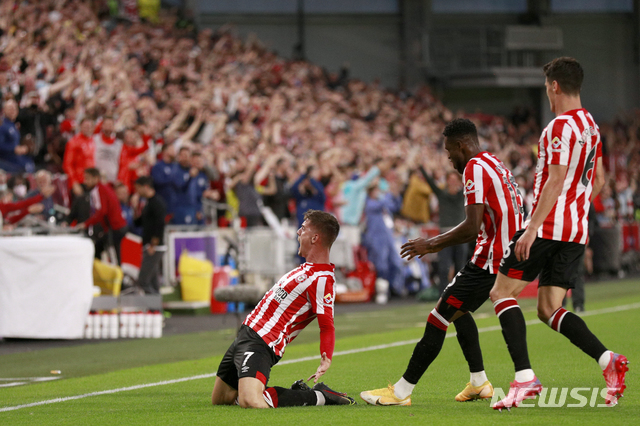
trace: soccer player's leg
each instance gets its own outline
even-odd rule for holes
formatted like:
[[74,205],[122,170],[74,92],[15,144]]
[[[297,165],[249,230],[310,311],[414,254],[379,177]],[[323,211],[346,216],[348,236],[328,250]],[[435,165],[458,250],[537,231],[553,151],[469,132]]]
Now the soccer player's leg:
[[562,301],[568,290],[575,282],[575,271],[579,271],[577,262],[582,262],[584,247],[574,243],[562,243],[564,247],[554,256],[552,267],[546,270],[541,274],[538,295],[538,318],[554,330],[564,335],[575,345],[597,362],[603,371],[608,390],[606,401],[607,406],[614,406],[623,394],[626,387],[625,382],[628,360],[624,355],[617,354],[607,349],[589,329],[585,322],[577,315],[563,308]]
[[484,269],[480,268],[473,264],[465,266],[464,274],[456,275],[455,285],[448,286],[441,299],[465,313],[453,321],[456,331],[456,336],[469,367],[470,379],[465,388],[455,397],[456,401],[463,402],[491,398],[493,394],[493,388],[487,377],[484,367],[482,352],[480,346],[477,326],[471,314],[489,298],[489,293],[495,282],[495,275]]
[[260,337],[247,327],[242,327],[239,336],[239,342],[234,353],[233,361],[238,375],[238,404],[244,408],[274,408],[278,406],[277,394],[274,402],[272,393],[267,392],[267,384],[272,366],[276,364],[278,359],[273,352]]
[[238,394],[238,390],[233,388],[225,382],[220,377],[216,377],[216,378],[212,394],[212,405],[233,405],[237,398]]
[[496,282],[490,292],[490,297],[502,328],[502,332],[515,368],[515,381],[511,383],[509,392],[505,398],[494,405],[494,409],[517,407],[522,400],[532,398],[540,392],[542,387],[531,368],[528,353],[526,338],[526,323],[520,307],[515,299],[526,286],[530,282],[534,280],[544,265],[553,254],[545,240],[537,238],[531,247],[529,259],[522,261],[518,261],[512,249],[524,231],[520,230],[515,234],[501,262]]
[[244,408],[269,408],[278,406],[270,405],[268,402],[271,395],[265,392],[265,384],[259,379],[251,377],[244,377],[239,379],[238,400],[239,405]]
[[[395,406],[411,406],[411,395],[415,386],[430,365],[437,357],[443,345],[447,329],[450,323],[465,313],[455,306],[451,305],[441,298],[430,314],[428,318],[423,337],[416,345],[406,370],[398,382],[385,388],[361,392],[360,396],[366,402],[373,405]],[[456,276],[450,287],[455,285],[455,281],[462,275],[465,269]]]
[[238,396],[238,372],[234,363],[234,357],[238,339],[236,339],[229,347],[222,360],[217,371],[215,382],[212,394],[212,405],[231,405],[235,404]]

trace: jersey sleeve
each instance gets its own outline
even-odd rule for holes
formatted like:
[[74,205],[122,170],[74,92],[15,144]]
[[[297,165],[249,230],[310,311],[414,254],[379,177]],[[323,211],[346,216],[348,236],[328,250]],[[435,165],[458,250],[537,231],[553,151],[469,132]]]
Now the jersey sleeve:
[[568,166],[571,148],[570,144],[570,140],[572,133],[571,127],[563,120],[556,120],[550,128],[550,129],[545,136],[545,145],[547,161],[547,165],[559,165]]
[[309,299],[312,311],[317,315],[320,332],[320,353],[326,353],[328,358],[332,359],[335,343],[334,310],[335,294],[333,277],[329,276],[320,276],[310,289]]
[[464,194],[465,206],[476,204],[483,204],[486,197],[486,192],[488,188],[485,184],[485,174],[482,166],[474,162],[470,162],[464,171]]

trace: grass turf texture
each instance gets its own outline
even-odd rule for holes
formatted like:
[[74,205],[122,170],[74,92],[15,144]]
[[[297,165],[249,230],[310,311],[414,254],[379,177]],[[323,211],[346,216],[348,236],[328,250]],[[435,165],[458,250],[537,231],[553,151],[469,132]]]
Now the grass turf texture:
[[[151,424],[193,425],[198,424],[294,424],[311,419],[322,424],[368,424],[387,421],[411,424],[452,424],[456,422],[502,424],[634,424],[640,413],[640,403],[635,397],[635,361],[639,359],[640,343],[634,334],[640,319],[640,309],[584,317],[585,321],[606,346],[627,356],[631,362],[625,397],[616,408],[524,408],[502,413],[492,411],[487,402],[457,403],[453,398],[468,382],[468,369],[455,338],[448,337],[441,353],[415,389],[412,407],[369,407],[357,397],[360,391],[383,387],[396,381],[403,372],[413,349],[412,344],[334,357],[333,366],[322,379],[333,388],[353,395],[360,404],[355,407],[311,407],[256,411],[243,410],[238,407],[212,407],[209,402],[214,377],[73,400],[0,413],[0,425]],[[222,331],[169,337],[157,340],[137,340],[101,343],[2,356],[0,360],[0,377],[44,376],[52,369],[62,370],[63,380],[10,388],[0,388],[0,408],[112,389],[176,379],[215,372],[222,355],[232,340],[232,331]],[[545,387],[604,387],[604,381],[597,364],[568,342],[566,338],[540,323],[527,328],[531,360],[536,373]],[[340,315],[336,319],[337,337],[336,352],[420,338],[432,303],[373,312]],[[513,377],[513,368],[500,331],[494,330],[480,333],[487,374],[494,385],[506,390]],[[637,280],[587,285],[587,307],[589,311],[640,302]],[[314,360],[274,366],[270,381],[271,385],[289,386],[292,382],[315,372],[319,360]],[[312,324],[287,350],[283,362],[318,354],[317,332]],[[476,317],[479,329],[499,325],[488,302],[480,309]],[[526,320],[535,320],[534,300],[522,300]]]

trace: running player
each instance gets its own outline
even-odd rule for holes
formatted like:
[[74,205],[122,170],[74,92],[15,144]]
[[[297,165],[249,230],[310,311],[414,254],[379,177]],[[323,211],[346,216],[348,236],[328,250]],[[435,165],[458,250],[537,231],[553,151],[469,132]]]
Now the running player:
[[[355,405],[354,400],[343,393],[336,392],[317,380],[330,368],[335,342],[335,333],[333,316],[334,298],[334,265],[329,263],[330,249],[338,234],[340,226],[334,216],[324,212],[309,209],[304,216],[304,221],[298,231],[299,253],[307,262],[283,276],[266,294],[245,320],[236,338],[224,356],[219,367],[212,395],[212,404],[217,405],[231,405],[236,403],[245,408],[261,408],[310,405]],[[321,362],[316,372],[308,380],[314,379],[315,385],[311,389],[300,379],[290,389],[279,387],[266,387],[271,369],[282,357],[286,346],[317,316],[320,329],[320,342]]]
[[450,231],[430,239],[418,238],[403,245],[401,255],[409,260],[416,256],[421,257],[428,253],[438,252],[446,247],[476,241],[476,247],[472,258],[459,272],[443,292],[440,299],[428,318],[423,338],[417,343],[405,373],[395,385],[390,385],[386,388],[361,392],[361,398],[371,405],[411,405],[411,394],[416,384],[439,353],[443,345],[448,326],[452,321],[456,325],[457,337],[470,368],[471,378],[465,389],[455,397],[458,402],[493,397],[493,388],[485,373],[476,325],[469,312],[474,311],[485,302],[494,283],[500,259],[514,233],[522,227],[524,222],[522,200],[513,176],[500,160],[490,153],[480,151],[475,124],[465,119],[455,119],[444,130],[445,148],[454,167],[464,177],[465,220]]
[[501,324],[505,340],[515,367],[515,378],[506,397],[494,405],[494,409],[517,407],[522,400],[534,398],[543,387],[531,368],[527,349],[525,320],[515,298],[525,286],[540,274],[537,306],[539,319],[568,338],[571,342],[597,361],[602,369],[608,389],[606,404],[613,407],[625,389],[625,374],[628,369],[626,357],[609,351],[590,330],[580,317],[562,308],[562,302],[568,289],[572,288],[579,265],[582,261],[588,236],[588,214],[590,203],[605,183],[599,129],[590,113],[582,108],[580,94],[584,70],[574,58],[562,57],[553,60],[544,66],[546,92],[551,110],[556,116],[543,131],[540,137],[532,214],[525,228],[515,234],[503,258],[495,285],[490,295]]

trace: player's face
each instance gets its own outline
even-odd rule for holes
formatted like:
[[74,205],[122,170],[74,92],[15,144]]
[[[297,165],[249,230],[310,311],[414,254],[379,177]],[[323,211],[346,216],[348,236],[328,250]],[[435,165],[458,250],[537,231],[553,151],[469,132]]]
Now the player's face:
[[450,162],[451,162],[455,170],[462,174],[464,171],[465,163],[463,154],[461,148],[462,145],[460,141],[456,140],[452,140],[449,138],[445,138],[445,148],[448,153]]
[[315,233],[308,220],[305,220],[300,227],[297,232],[298,237],[299,247],[298,255],[306,258],[312,245],[315,241],[317,237]]
[[555,114],[556,113],[555,108],[555,94],[553,88],[553,82],[549,82],[546,78],[545,83],[546,93],[549,100],[551,112]]

